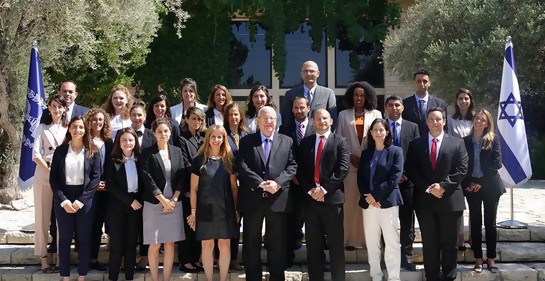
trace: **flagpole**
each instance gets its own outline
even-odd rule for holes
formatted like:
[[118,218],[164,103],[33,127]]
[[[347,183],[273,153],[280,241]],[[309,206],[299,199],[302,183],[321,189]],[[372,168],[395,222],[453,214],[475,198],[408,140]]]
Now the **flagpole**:
[[[530,175],[524,180],[518,182],[514,184],[510,182],[508,183],[510,191],[510,219],[501,222],[497,224],[498,227],[508,229],[525,229],[529,226],[527,223],[521,222],[514,219],[514,186],[521,184],[530,177],[531,173],[530,171]],[[512,49],[512,37],[510,36],[506,36],[506,46],[510,46],[511,48],[509,48],[510,52],[509,56],[512,60],[508,62],[512,68],[513,73],[514,71],[514,61]],[[505,81],[504,80],[504,76],[502,76],[502,92],[505,90],[504,85]],[[517,81],[516,84],[516,91],[520,94]],[[501,92],[500,95],[500,104],[501,104],[503,97]],[[505,76],[505,72],[506,62],[504,58],[504,74]],[[512,89],[512,92],[516,92],[514,88]],[[518,98],[520,103],[520,96],[519,94]],[[515,78],[516,81],[516,74],[514,74]],[[508,86],[513,86],[512,84]],[[526,139],[523,140],[526,141]]]

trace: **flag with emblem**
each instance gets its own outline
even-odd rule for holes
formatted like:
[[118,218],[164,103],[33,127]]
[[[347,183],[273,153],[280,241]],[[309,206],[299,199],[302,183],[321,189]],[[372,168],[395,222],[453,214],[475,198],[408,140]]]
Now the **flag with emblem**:
[[20,159],[19,176],[18,182],[20,189],[24,190],[28,189],[32,186],[32,182],[36,166],[32,159],[33,146],[35,137],[34,133],[38,126],[44,108],[46,103],[45,99],[39,55],[36,42],[34,42],[31,51],[28,84],[26,100],[26,108],[24,112],[24,120]]
[[497,123],[501,148],[503,166],[500,170],[500,174],[504,182],[513,186],[520,185],[527,181],[532,175],[532,171],[526,134],[523,111],[521,103],[521,98],[518,81],[516,76],[513,45],[509,36],[506,41],[500,96]]

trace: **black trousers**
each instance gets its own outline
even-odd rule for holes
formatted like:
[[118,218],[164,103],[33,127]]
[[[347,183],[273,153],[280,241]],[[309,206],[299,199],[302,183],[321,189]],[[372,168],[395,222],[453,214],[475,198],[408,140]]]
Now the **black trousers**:
[[414,232],[415,218],[413,202],[413,194],[414,188],[407,187],[402,189],[400,185],[400,190],[403,200],[404,204],[399,206],[400,235],[401,255],[401,262],[412,262],[412,256],[414,237],[415,237]]
[[95,216],[93,221],[92,232],[92,248],[91,259],[97,259],[101,243],[102,233],[103,235],[102,228],[106,221],[106,215],[108,207],[108,195],[107,191],[95,191],[94,202],[96,209]]
[[191,210],[190,199],[184,196],[181,196],[182,200],[183,212],[184,220],[185,240],[179,241],[178,244],[178,260],[180,265],[183,265],[187,263],[193,263],[198,262],[201,256],[201,250],[202,248],[201,241],[196,240],[195,232],[190,227],[187,222],[187,217],[191,214]]
[[[107,219],[109,223],[110,247],[108,269],[109,274],[108,275],[109,280],[117,281],[118,279],[122,257],[124,262],[125,280],[133,280],[136,261],[136,248],[139,232],[139,225],[142,220],[142,211],[140,210],[135,211],[130,207],[124,205],[120,202],[110,203],[109,211],[107,214]],[[137,195],[132,195],[135,200]]]
[[[462,211],[442,211],[432,210],[421,208],[416,213],[418,219],[422,237],[423,251],[425,274],[428,281],[451,280],[455,280],[457,272],[457,257],[458,251],[457,246],[458,232],[462,219]],[[441,280],[440,269],[442,269],[443,277]]]
[[470,219],[471,241],[471,245],[475,258],[483,258],[482,243],[482,234],[481,232],[483,220],[483,206],[484,208],[484,216],[485,236],[487,251],[487,257],[492,259],[496,258],[496,252],[497,236],[496,223],[497,209],[500,196],[490,196],[485,193],[486,189],[482,189],[478,192],[466,197],[468,203]]
[[295,246],[299,240],[301,240],[304,236],[303,232],[303,228],[305,220],[305,213],[304,192],[299,189],[299,186],[297,186],[291,190],[290,196],[292,196],[293,203],[293,207],[292,211],[288,215],[288,254],[288,260],[292,260],[294,257]]
[[339,281],[345,280],[345,259],[344,252],[343,205],[330,205],[318,202],[307,200],[306,206],[305,225],[306,232],[307,256],[309,279],[319,281],[324,280],[324,266],[325,262],[323,237],[326,237],[329,248],[331,275],[332,280]]
[[287,246],[286,240],[286,213],[282,212],[273,212],[265,202],[256,202],[256,204],[260,204],[259,208],[253,212],[244,212],[243,229],[243,254],[246,280],[251,281],[262,281],[262,275],[261,247],[262,243],[262,226],[264,218],[266,222],[266,234],[269,239],[268,244],[267,259],[270,276],[269,281],[281,281],[285,280],[285,271]]
[[[72,239],[75,232],[78,239],[79,246],[78,259],[79,263],[78,270],[79,275],[84,276],[88,274],[91,255],[91,233],[92,225],[95,209],[93,205],[93,199],[91,199],[79,210],[73,214],[68,213],[59,205],[62,203],[55,200],[54,207],[58,224],[58,251],[60,266],[60,276],[65,277],[70,276],[70,256]],[[83,185],[67,186],[63,191],[68,200],[72,202],[76,200],[83,192]]]

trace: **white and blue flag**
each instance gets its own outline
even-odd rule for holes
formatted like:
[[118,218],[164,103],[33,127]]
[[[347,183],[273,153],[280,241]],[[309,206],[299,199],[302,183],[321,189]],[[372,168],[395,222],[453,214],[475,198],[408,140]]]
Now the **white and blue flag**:
[[513,47],[510,36],[508,37],[505,49],[505,56],[504,60],[497,123],[501,148],[503,166],[499,171],[502,179],[507,184],[514,186],[522,184],[528,180],[531,176],[532,172],[525,126],[518,81],[516,76]]
[[20,158],[19,177],[18,182],[20,189],[25,190],[31,188],[36,165],[32,159],[33,146],[35,137],[34,133],[38,126],[43,110],[46,106],[39,55],[36,44],[34,41],[31,51],[26,106],[24,114],[24,123]]

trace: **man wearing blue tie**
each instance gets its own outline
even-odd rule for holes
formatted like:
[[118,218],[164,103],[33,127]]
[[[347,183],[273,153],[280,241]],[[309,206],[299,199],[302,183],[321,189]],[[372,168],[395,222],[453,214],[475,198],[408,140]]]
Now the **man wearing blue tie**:
[[[399,206],[400,235],[401,253],[401,266],[408,271],[416,271],[416,267],[412,261],[412,254],[414,238],[414,226],[415,218],[413,204],[413,195],[414,185],[407,177],[404,169],[400,180],[399,187],[403,200],[403,204]],[[404,106],[400,97],[393,95],[387,98],[385,104],[385,110],[387,114],[389,124],[392,132],[393,144],[402,148],[404,160],[405,159],[410,141],[419,138],[419,134],[418,125],[412,122],[405,120],[401,117],[404,110]]]
[[[430,73],[424,69],[420,69],[413,74],[413,80],[412,82],[415,94],[404,99],[403,104],[405,108],[403,112],[403,119],[408,120],[419,125],[419,136],[424,136],[429,132],[426,122],[426,118],[428,110],[434,107],[439,107],[443,109],[446,115],[447,109],[447,104],[441,99],[429,94],[428,90],[431,85]],[[445,131],[447,130],[447,126],[444,127]]]

